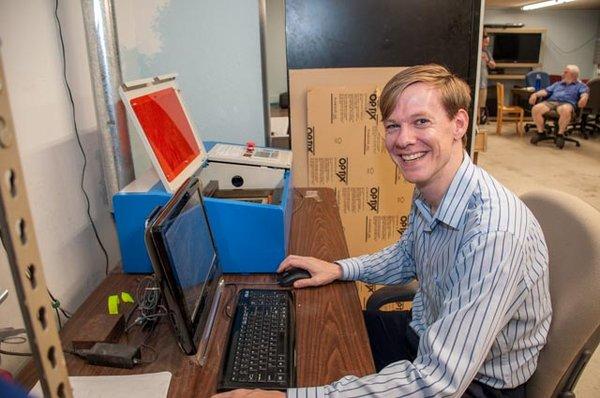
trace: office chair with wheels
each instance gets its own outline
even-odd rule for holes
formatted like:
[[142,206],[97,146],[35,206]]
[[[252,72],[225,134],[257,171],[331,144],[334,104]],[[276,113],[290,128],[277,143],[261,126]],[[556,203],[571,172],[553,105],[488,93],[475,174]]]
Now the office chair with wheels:
[[[537,369],[526,385],[527,398],[575,398],[573,390],[583,370],[600,342],[600,244],[600,212],[579,198],[555,190],[541,190],[524,194],[522,199],[536,217],[544,233],[549,250],[549,263],[550,291],[553,309],[553,317],[548,336],[547,343],[540,353]],[[396,286],[385,287],[378,290],[367,300],[367,309],[374,310],[387,303],[408,300],[411,292],[416,292],[417,282],[413,281],[403,288]],[[394,296],[399,292],[400,298]]]
[[596,78],[589,81],[587,84],[589,88],[589,98],[585,108],[581,111],[581,120],[579,128],[584,138],[588,138],[590,133],[600,133],[600,78]]
[[[535,145],[540,142],[550,140],[552,140],[559,149],[563,149],[565,141],[575,143],[577,147],[580,147],[580,142],[576,139],[568,136],[574,131],[578,123],[580,112],[578,108],[572,116],[568,126],[564,133],[561,141],[558,138],[559,123],[558,125],[559,116],[557,112],[553,110],[544,114],[544,130],[545,136],[539,138],[535,136],[531,138],[531,143]],[[547,123],[551,121],[551,124]]]
[[535,215],[544,233],[549,250],[550,288],[553,310],[553,318],[548,337],[548,342],[540,354],[537,370],[526,385],[527,397],[574,397],[573,390],[585,366],[591,357],[600,340],[600,244],[600,212],[582,200],[566,193],[550,190],[541,190],[524,194],[521,198]]

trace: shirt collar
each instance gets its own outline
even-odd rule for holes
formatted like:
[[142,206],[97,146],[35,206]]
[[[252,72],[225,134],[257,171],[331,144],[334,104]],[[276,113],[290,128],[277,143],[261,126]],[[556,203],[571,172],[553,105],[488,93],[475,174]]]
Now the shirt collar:
[[416,190],[415,205],[425,219],[427,220],[428,230],[432,230],[438,221],[443,223],[454,229],[458,228],[460,220],[467,206],[472,193],[475,187],[475,178],[476,167],[472,162],[468,154],[464,152],[463,160],[441,202],[435,214],[432,216],[429,206],[425,201],[421,193]]
[[566,86],[572,85],[574,84],[576,84],[580,81],[578,80],[573,81],[569,83],[565,82],[567,81],[561,80],[561,83]]

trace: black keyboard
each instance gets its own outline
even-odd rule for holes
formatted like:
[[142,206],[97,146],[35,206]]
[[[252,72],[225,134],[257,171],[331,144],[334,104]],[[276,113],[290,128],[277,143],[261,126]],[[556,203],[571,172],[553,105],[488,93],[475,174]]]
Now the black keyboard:
[[229,337],[228,349],[225,358],[221,380],[219,384],[219,390],[226,390],[238,388],[284,389],[295,386],[295,365],[293,301],[291,292],[287,290],[266,290],[244,289],[239,292],[237,304]]

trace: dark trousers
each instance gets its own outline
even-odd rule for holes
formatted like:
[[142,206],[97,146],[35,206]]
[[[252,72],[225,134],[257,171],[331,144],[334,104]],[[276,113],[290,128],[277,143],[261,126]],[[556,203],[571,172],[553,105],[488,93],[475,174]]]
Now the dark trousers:
[[[413,361],[416,357],[419,343],[419,337],[409,325],[411,318],[411,313],[407,311],[364,311],[364,317],[377,373],[391,363],[403,360]],[[525,398],[525,386],[522,385],[513,389],[496,389],[474,380],[463,394],[462,398]]]

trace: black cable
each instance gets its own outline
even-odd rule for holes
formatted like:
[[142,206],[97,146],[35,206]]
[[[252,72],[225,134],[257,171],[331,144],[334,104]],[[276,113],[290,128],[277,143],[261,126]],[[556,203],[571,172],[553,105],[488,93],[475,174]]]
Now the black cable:
[[28,340],[23,336],[14,335],[16,336],[6,337],[0,340],[0,354],[6,355],[17,356],[25,357],[32,356],[32,354],[28,352],[23,352],[7,351],[2,349],[1,346],[3,344],[21,344],[26,342]]
[[92,218],[90,200],[88,195],[84,187],[85,175],[87,164],[87,159],[81,140],[76,120],[76,114],[74,101],[71,89],[68,81],[66,67],[66,54],[64,41],[60,19],[58,15],[59,0],[55,0],[55,10],[54,12],[60,40],[63,65],[63,77],[71,106],[72,119],[75,132],[76,139],[83,158],[83,164],[80,182],[80,186],[86,201],[87,211],[87,215],[90,222],[97,241],[105,257],[105,274],[108,275],[109,265],[109,261],[108,254],[100,238],[95,224]]
[[59,331],[62,330],[62,323],[59,310],[57,309],[59,308],[54,308],[56,313],[57,318],[59,326]]
[[32,356],[32,354],[27,352],[19,352],[7,351],[0,349],[0,354],[15,356],[21,356],[25,357]]
[[577,47],[573,49],[569,50],[564,50],[557,44],[548,36],[547,38],[550,43],[555,49],[556,50],[564,55],[570,54],[575,52],[586,46],[586,45],[595,40],[596,40],[596,36],[594,35],[587,40]]
[[47,291],[51,299],[53,308],[57,309],[68,319],[70,319],[72,315],[64,309],[61,305],[59,300],[53,295],[49,289],[47,289]]
[[27,338],[24,336],[14,335],[16,336],[6,337],[1,340],[0,339],[0,344],[5,344],[14,345],[23,344],[27,342]]

